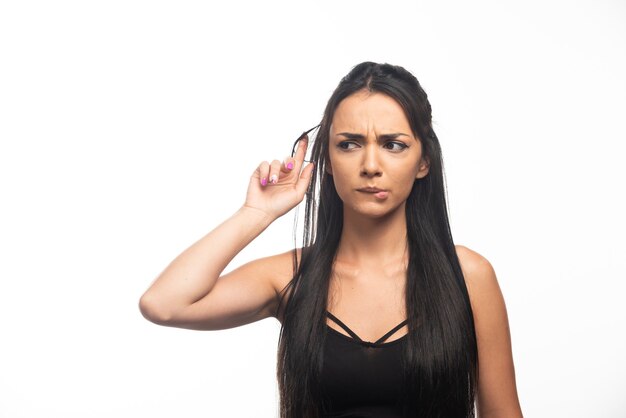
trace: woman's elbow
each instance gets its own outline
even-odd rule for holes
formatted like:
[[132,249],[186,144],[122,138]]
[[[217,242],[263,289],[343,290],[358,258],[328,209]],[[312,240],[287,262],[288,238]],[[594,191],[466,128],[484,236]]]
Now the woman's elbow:
[[139,303],[139,309],[144,318],[153,323],[160,325],[167,325],[171,320],[171,314],[164,309],[162,304],[161,304],[147,293],[146,293],[141,296]]

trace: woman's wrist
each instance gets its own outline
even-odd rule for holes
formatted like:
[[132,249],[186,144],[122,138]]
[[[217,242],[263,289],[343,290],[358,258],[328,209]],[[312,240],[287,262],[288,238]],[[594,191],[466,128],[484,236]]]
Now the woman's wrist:
[[264,211],[260,209],[249,206],[244,204],[238,211],[238,213],[251,218],[255,219],[255,224],[263,227],[263,230],[272,223],[277,217],[271,215]]

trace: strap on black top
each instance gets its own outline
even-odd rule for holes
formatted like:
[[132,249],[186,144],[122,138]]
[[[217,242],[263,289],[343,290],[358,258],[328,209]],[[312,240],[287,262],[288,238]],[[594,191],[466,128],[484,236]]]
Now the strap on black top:
[[[326,312],[328,317],[338,324],[340,326],[349,333],[352,337],[358,341],[364,341],[340,320],[327,310]],[[408,323],[408,320],[405,320],[399,324],[374,343],[372,344],[379,344],[385,340],[394,333]]]

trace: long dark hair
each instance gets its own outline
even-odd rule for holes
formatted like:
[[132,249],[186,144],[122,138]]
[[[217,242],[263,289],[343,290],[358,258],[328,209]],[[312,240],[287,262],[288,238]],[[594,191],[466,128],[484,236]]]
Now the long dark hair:
[[297,248],[293,251],[294,277],[282,291],[276,315],[280,312],[286,292],[291,292],[284,309],[284,317],[279,338],[277,372],[280,397],[280,418],[318,418],[323,412],[320,378],[323,362],[323,349],[327,331],[326,315],[330,278],[343,226],[343,203],[336,191],[332,177],[326,170],[329,159],[328,141],[330,128],[335,110],[342,100],[360,90],[383,93],[394,99],[402,106],[415,136],[421,141],[424,156],[431,166],[426,176],[415,181],[406,203],[407,244],[409,259],[407,268],[406,305],[409,333],[402,359],[405,372],[402,398],[406,416],[425,417],[474,417],[474,403],[478,378],[478,361],[476,339],[471,305],[450,230],[444,185],[443,164],[440,145],[432,126],[431,106],[426,94],[415,77],[403,67],[364,61],[352,69],[340,82],[328,101],[312,151],[311,160],[315,162],[315,171],[306,195],[303,243],[299,261]]

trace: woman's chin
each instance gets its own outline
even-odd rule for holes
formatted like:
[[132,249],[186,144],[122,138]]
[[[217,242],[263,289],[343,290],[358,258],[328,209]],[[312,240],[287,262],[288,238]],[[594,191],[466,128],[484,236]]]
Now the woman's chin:
[[393,215],[397,213],[399,206],[391,206],[388,204],[379,204],[364,204],[353,206],[351,209],[352,215],[368,218],[375,219],[379,219],[388,217]]

